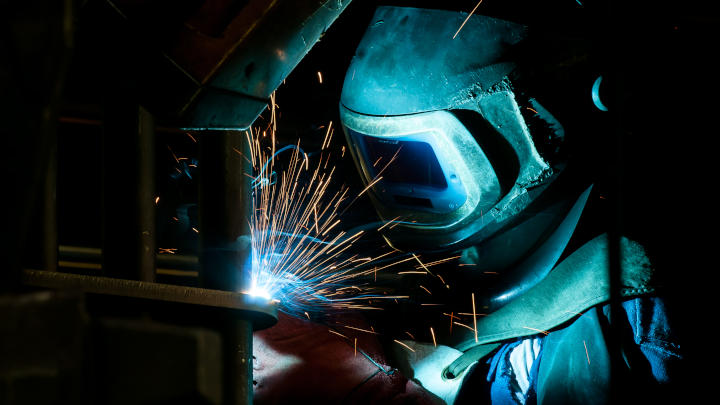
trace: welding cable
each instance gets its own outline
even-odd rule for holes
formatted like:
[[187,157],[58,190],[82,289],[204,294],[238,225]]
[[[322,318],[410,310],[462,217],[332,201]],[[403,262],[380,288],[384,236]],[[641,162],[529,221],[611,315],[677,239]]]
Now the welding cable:
[[[303,154],[306,165],[308,160],[307,154],[303,150],[303,149],[296,145],[288,145],[276,151],[271,157],[267,159],[260,171],[258,175],[252,182],[252,189],[265,185],[262,181],[266,178],[262,178],[263,174],[267,168],[271,161],[272,161],[281,153],[285,151],[293,149],[298,151]],[[269,182],[271,181],[268,180],[268,184],[274,184]],[[270,175],[272,176],[276,173],[274,172]]]

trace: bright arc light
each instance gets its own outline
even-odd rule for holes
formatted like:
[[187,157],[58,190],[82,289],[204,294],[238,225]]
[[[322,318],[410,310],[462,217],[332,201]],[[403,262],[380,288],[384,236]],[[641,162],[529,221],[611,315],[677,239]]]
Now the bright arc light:
[[252,213],[249,219],[251,244],[251,270],[249,295],[278,301],[282,311],[296,316],[311,311],[322,311],[344,309],[376,309],[369,302],[377,300],[394,300],[408,297],[387,294],[386,289],[369,285],[377,276],[378,272],[409,260],[396,260],[394,251],[382,246],[378,255],[363,261],[354,260],[368,252],[359,253],[356,243],[369,230],[364,228],[350,232],[342,230],[341,215],[355,200],[348,196],[350,188],[345,185],[333,190],[335,166],[327,163],[332,161],[331,143],[333,128],[329,123],[321,148],[312,158],[300,148],[299,142],[281,147],[275,138],[275,107],[273,94],[271,98],[271,116],[266,129],[251,128],[246,132],[250,156],[244,156],[252,165]]
[[265,289],[256,285],[246,292],[248,293],[246,294],[257,297],[261,297],[269,300],[272,298],[269,292]]

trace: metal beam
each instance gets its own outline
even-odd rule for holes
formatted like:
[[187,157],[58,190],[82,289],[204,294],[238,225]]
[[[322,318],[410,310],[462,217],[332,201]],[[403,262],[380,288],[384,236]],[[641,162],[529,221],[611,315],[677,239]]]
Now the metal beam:
[[[206,288],[230,291],[245,291],[250,288],[251,262],[251,248],[249,222],[252,206],[252,193],[250,180],[252,173],[252,166],[249,160],[249,144],[243,131],[204,131],[199,134],[200,151],[199,164],[200,256],[200,285]],[[232,314],[219,320],[219,327],[223,335],[224,349],[224,404],[251,404],[253,396],[252,385],[252,329],[250,321],[245,317]]]
[[234,309],[234,313],[248,319],[253,328],[258,330],[269,327],[276,323],[277,319],[278,302],[242,293],[148,282],[64,273],[26,269],[21,272],[21,283],[27,286],[66,290],[74,290],[89,293],[119,296],[188,304],[210,307]]

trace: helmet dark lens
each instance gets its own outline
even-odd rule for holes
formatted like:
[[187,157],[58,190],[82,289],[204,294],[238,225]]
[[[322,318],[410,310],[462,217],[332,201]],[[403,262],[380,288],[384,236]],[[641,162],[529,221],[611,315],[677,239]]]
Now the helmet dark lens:
[[433,187],[439,189],[447,189],[447,183],[441,167],[431,146],[425,142],[385,139],[367,136],[362,136],[363,141],[368,160],[372,165],[373,174],[377,175],[382,169],[382,177],[387,182]]

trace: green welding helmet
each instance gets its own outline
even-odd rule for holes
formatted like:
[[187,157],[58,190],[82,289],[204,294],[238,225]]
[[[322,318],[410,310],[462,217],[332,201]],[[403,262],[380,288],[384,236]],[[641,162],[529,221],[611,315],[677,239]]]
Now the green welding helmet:
[[379,7],[347,71],[340,102],[340,116],[350,151],[363,181],[368,185],[371,200],[382,220],[399,222],[395,227],[386,227],[386,239],[400,250],[437,250],[458,249],[482,242],[507,226],[537,198],[556,176],[561,165],[542,155],[536,146],[537,137],[528,121],[528,114],[543,122],[543,138],[559,144],[564,136],[562,125],[532,97],[518,96],[509,77],[516,67],[510,56],[527,35],[526,26],[475,14],[464,23],[467,14],[449,11],[391,7]]

